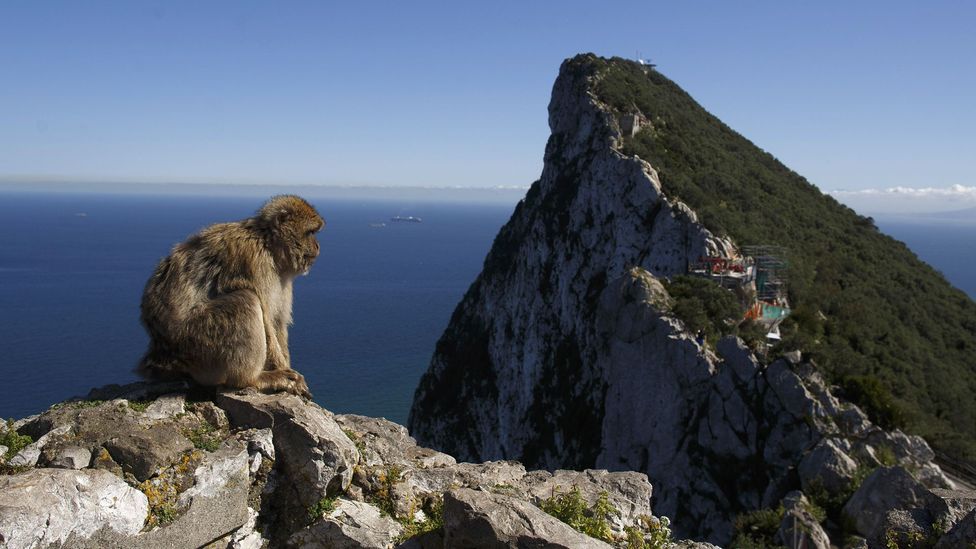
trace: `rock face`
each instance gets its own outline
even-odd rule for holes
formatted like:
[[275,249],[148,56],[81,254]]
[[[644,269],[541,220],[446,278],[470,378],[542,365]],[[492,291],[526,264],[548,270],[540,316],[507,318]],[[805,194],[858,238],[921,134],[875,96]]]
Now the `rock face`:
[[530,546],[563,547],[607,547],[609,543],[588,537],[542,511],[539,505],[569,495],[582,512],[592,514],[600,501],[613,511],[602,517],[604,539],[620,547],[628,536],[651,536],[651,486],[643,473],[594,470],[527,471],[519,462],[458,463],[452,456],[419,446],[403,427],[387,420],[354,415],[335,415],[309,401],[287,394],[265,395],[250,391],[224,392],[163,384],[141,383],[92,391],[99,397],[61,403],[41,414],[13,424],[18,433],[36,439],[18,452],[20,465],[0,464],[0,546],[11,549],[53,547],[92,549],[107,547],[153,548],[192,547],[251,549],[265,547],[336,548],[425,548]]
[[531,504],[511,497],[467,489],[462,489],[449,492],[445,495],[445,547],[462,547],[474,549],[504,547],[545,547],[555,549],[589,549],[610,548],[608,544],[582,534]]
[[108,472],[96,470],[79,471],[60,469],[36,469],[17,475],[0,477],[0,543],[12,549],[66,545],[70,536],[89,538],[102,528],[123,535],[135,535],[142,529],[148,508],[147,498],[143,493],[127,485],[124,481]]
[[669,312],[670,297],[660,280],[686,272],[689,262],[705,255],[730,255],[737,246],[708,232],[688,207],[663,193],[655,168],[639,158],[620,153],[622,138],[615,114],[593,94],[598,76],[585,55],[564,62],[553,90],[549,111],[550,135],[543,172],[497,236],[482,271],[456,309],[415,394],[408,427],[421,443],[470,461],[513,459],[544,469],[595,467],[646,472],[655,486],[655,511],[673,518],[676,534],[721,543],[731,541],[735,515],[762,508],[775,508],[788,492],[799,489],[824,494],[832,501],[846,497],[857,472],[881,465],[880,456],[914,470],[927,487],[953,487],[936,465],[924,439],[886,432],[871,424],[860,410],[835,398],[813,364],[794,353],[764,365],[739,341],[728,337],[711,350],[700,345]]

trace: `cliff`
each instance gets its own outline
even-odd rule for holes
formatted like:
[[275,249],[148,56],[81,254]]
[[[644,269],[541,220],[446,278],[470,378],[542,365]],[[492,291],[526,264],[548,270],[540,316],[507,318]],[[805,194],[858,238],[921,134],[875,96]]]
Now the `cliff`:
[[352,415],[336,415],[294,395],[208,390],[179,383],[138,383],[93,390],[87,397],[58,404],[41,414],[0,426],[0,460],[0,546],[11,549],[42,547],[101,548],[113,547],[142,548],[200,547],[237,549],[267,547],[327,548],[407,548],[550,547],[555,548],[650,547],[653,540],[672,542],[666,524],[650,514],[651,486],[643,473],[595,471],[529,471],[519,462],[460,463],[448,455],[417,445],[402,426],[383,419]]
[[[543,469],[596,467],[646,472],[655,486],[654,511],[673,518],[677,534],[724,544],[749,532],[735,531],[759,510],[788,515],[808,498],[825,511],[818,521],[834,535],[859,534],[874,547],[906,532],[958,522],[915,498],[892,497],[872,521],[860,522],[863,501],[877,501],[878,477],[897,470],[916,493],[955,488],[934,462],[934,453],[922,438],[878,427],[856,405],[837,398],[816,363],[795,350],[767,363],[759,359],[733,335],[709,345],[698,342],[674,313],[666,282],[703,256],[733,257],[739,249],[730,232],[715,233],[665,185],[654,167],[632,151],[636,139],[680,145],[682,116],[657,117],[652,103],[636,113],[640,92],[628,108],[610,104],[605,85],[613,68],[623,65],[631,86],[659,76],[635,64],[585,55],[564,62],[554,87],[548,114],[552,133],[546,148],[543,173],[499,233],[480,274],[458,306],[415,395],[408,426],[419,442],[468,460],[513,458]],[[911,527],[890,513],[914,511],[920,517]],[[670,163],[670,179],[680,183],[680,163]],[[774,532],[769,541],[784,544],[787,533]],[[685,100],[673,92],[661,102]],[[729,131],[713,120],[717,132]]]

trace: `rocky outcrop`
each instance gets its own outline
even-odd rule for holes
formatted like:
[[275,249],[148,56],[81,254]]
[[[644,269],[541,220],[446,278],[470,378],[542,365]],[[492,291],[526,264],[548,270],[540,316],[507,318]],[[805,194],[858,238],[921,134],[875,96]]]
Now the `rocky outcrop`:
[[487,549],[501,546],[516,547],[535,547],[540,546],[555,549],[591,549],[610,548],[608,544],[583,534],[542,511],[530,503],[504,495],[466,489],[450,491],[445,496],[445,545],[449,547],[462,547],[474,549]]
[[[92,391],[89,397],[58,404],[42,414],[14,423],[17,434],[35,439],[17,453],[19,465],[0,464],[0,546],[13,549],[43,547],[99,548],[104,547],[160,548],[193,547],[252,549],[267,547],[334,548],[419,548],[524,546],[587,547],[623,546],[627,537],[661,535],[650,506],[652,490],[644,473],[597,470],[529,471],[519,462],[458,463],[453,456],[419,446],[403,427],[387,420],[354,415],[337,415],[293,395],[208,390],[180,385],[140,383]],[[576,520],[597,520],[603,541],[587,536],[540,509],[557,498],[574,506]]]
[[818,520],[811,511],[812,505],[802,492],[795,491],[786,495],[783,500],[784,514],[777,533],[779,539],[787,548],[830,549],[830,540]]
[[125,536],[137,535],[142,528],[148,509],[146,496],[109,472],[97,470],[78,471],[63,469],[35,469],[16,475],[0,477],[0,542],[11,549],[30,547],[65,546],[70,538],[89,538],[100,530],[107,530]]
[[795,352],[766,364],[735,338],[722,339],[714,348],[700,344],[670,312],[671,298],[661,281],[686,272],[689,262],[705,255],[731,255],[736,243],[711,235],[687,206],[663,192],[657,173],[647,161],[623,154],[617,115],[594,94],[601,75],[594,57],[580,56],[564,63],[554,87],[548,115],[551,130],[542,175],[498,234],[481,273],[455,311],[416,392],[408,426],[421,443],[470,461],[518,458],[528,466],[547,469],[592,467],[646,472],[655,486],[654,511],[672,517],[678,534],[719,543],[731,541],[735,516],[762,508],[776,508],[789,492],[800,489],[827,505],[834,516],[867,471],[882,465],[901,465],[927,488],[953,488],[951,482],[932,461],[934,455],[923,439],[877,428],[858,408],[835,397],[814,364]]

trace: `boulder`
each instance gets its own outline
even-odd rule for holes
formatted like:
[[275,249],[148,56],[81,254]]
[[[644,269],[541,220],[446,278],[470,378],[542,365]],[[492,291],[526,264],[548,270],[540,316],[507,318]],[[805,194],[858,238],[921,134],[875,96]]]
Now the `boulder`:
[[789,548],[820,549],[830,549],[830,541],[827,535],[810,511],[810,504],[802,492],[795,491],[787,494],[783,501],[785,511],[777,533],[782,543]]
[[9,465],[19,467],[27,466],[31,467],[36,466],[46,445],[50,442],[57,438],[68,434],[72,429],[70,425],[63,425],[55,428],[42,435],[33,442],[22,449],[14,456],[9,459]]
[[180,393],[171,393],[159,397],[151,403],[149,405],[144,412],[141,419],[145,423],[151,423],[155,421],[173,418],[185,412],[185,405],[186,399],[184,394]]
[[169,423],[163,423],[148,429],[137,428],[126,430],[105,442],[104,446],[115,462],[119,464],[124,472],[133,474],[137,480],[143,481],[154,475],[158,469],[173,464],[185,453],[193,449],[193,444],[186,438],[178,427]]
[[55,468],[76,469],[82,469],[88,467],[92,459],[92,453],[87,449],[74,446],[68,446],[63,448],[49,461],[48,465]]
[[976,546],[976,510],[971,511],[961,519],[937,542],[934,549],[951,549]]
[[558,493],[566,493],[578,488],[583,499],[591,506],[605,493],[611,506],[621,513],[610,518],[611,526],[615,533],[623,534],[624,528],[638,523],[640,517],[650,517],[652,488],[645,474],[634,472],[611,472],[593,469],[582,471],[558,470],[551,475],[543,472],[534,472],[527,475],[521,482],[527,493],[536,502],[542,501]]
[[937,488],[930,490],[937,498],[927,507],[937,523],[940,521],[948,530],[976,507],[976,490],[960,489],[941,489]]
[[383,418],[375,418],[351,414],[334,416],[336,420],[346,432],[357,439],[366,451],[362,457],[364,465],[371,466],[380,463],[388,465],[401,465],[420,468],[427,468],[453,465],[457,462],[452,456],[430,449],[418,446],[414,438],[410,436],[406,428]]
[[834,440],[829,438],[824,438],[800,461],[798,471],[803,489],[809,492],[815,485],[819,484],[831,494],[836,494],[844,491],[850,484],[857,470],[858,464],[842,450]]
[[909,549],[927,549],[936,541],[931,516],[925,509],[920,508],[908,509],[894,509],[886,512],[881,526],[877,531],[874,538],[869,538],[869,546],[876,547],[894,547]]
[[294,489],[299,505],[309,508],[326,495],[334,495],[345,490],[350,484],[354,467],[359,460],[358,450],[330,413],[311,402],[307,402],[296,396],[280,394],[268,395],[246,390],[237,392],[225,391],[218,394],[216,403],[227,412],[231,424],[239,428],[270,428],[273,433],[275,453],[286,477]]
[[142,528],[148,512],[148,502],[146,496],[109,472],[99,470],[35,469],[20,474],[0,477],[0,545],[8,549],[13,549],[55,546],[75,546],[100,531],[107,531],[122,536],[136,535]]
[[392,546],[394,541],[403,531],[403,527],[391,518],[381,515],[379,509],[366,503],[340,499],[334,509],[321,517],[312,524],[288,538],[288,546],[300,549],[350,549],[371,548],[384,549]]
[[567,549],[610,548],[608,544],[580,533],[530,503],[508,496],[461,488],[446,493],[444,505],[444,547],[463,547],[471,549],[511,547],[543,547],[552,549],[563,548]]
[[248,514],[248,518],[243,526],[228,537],[227,549],[260,549],[264,546],[266,541],[256,527],[257,525],[258,512],[249,507],[247,510]]
[[933,502],[935,496],[904,469],[900,467],[890,467],[888,468],[879,468],[866,478],[844,507],[842,513],[853,525],[857,533],[870,540],[880,539],[884,533],[884,523],[888,512],[895,510],[910,510],[925,507]]
[[211,401],[198,402],[193,404],[192,409],[194,413],[215,428],[221,430],[225,430],[229,429],[229,421],[226,413]]

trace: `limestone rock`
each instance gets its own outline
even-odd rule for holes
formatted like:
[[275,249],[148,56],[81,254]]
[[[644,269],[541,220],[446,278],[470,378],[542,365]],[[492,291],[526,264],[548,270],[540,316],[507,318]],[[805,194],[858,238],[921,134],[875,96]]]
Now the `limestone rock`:
[[929,490],[938,498],[928,505],[928,509],[932,515],[935,522],[941,522],[944,527],[950,527],[954,525],[974,509],[976,509],[976,490],[960,489],[941,489],[937,488]]
[[150,424],[155,421],[172,418],[185,412],[185,395],[181,393],[172,393],[163,395],[154,400],[146,409],[141,419],[146,423]]
[[212,402],[208,401],[195,403],[192,410],[209,424],[215,428],[221,430],[227,430],[229,427],[229,421],[226,413]]
[[934,495],[930,492],[901,467],[880,468],[866,478],[844,507],[843,513],[853,524],[857,532],[869,540],[880,539],[883,535],[884,525],[887,513],[894,510],[908,510],[924,508],[933,501]]
[[580,533],[529,503],[506,496],[467,489],[458,489],[445,494],[444,515],[444,547],[463,547],[473,549],[507,547],[538,547],[574,549],[597,548],[610,548],[608,544]]
[[952,549],[957,548],[970,547],[976,544],[976,510],[972,510],[955,524],[950,531],[945,534],[936,544],[935,549]]
[[418,446],[414,438],[410,436],[405,427],[382,418],[377,418],[348,414],[334,417],[344,430],[351,432],[367,451],[362,457],[365,465],[374,465],[378,463],[408,465],[413,467],[426,468],[454,465],[457,461],[449,455]]
[[10,549],[56,546],[65,546],[69,539],[86,540],[102,529],[121,535],[136,535],[142,527],[148,511],[147,497],[110,473],[98,470],[36,469],[20,474],[0,477],[0,540]]
[[818,483],[831,494],[840,493],[849,486],[857,470],[858,464],[845,453],[833,439],[824,438],[805,456],[799,464],[798,470],[803,487],[808,490]]
[[[459,304],[416,391],[408,426],[418,442],[470,462],[518,459],[527,469],[602,469],[646,472],[655,488],[655,512],[675,517],[674,533],[718,543],[730,542],[737,514],[777,505],[786,494],[819,479],[834,495],[844,492],[859,459],[869,466],[883,444],[892,450],[897,464],[917,472],[925,487],[952,486],[932,462],[932,452],[920,438],[882,431],[854,406],[837,399],[814,363],[794,351],[763,366],[742,342],[730,337],[719,342],[715,351],[697,341],[672,311],[665,280],[687,273],[689,263],[710,255],[737,256],[736,243],[711,233],[688,206],[669,195],[653,165],[626,152],[615,107],[598,99],[599,63],[585,54],[565,62],[554,85],[549,110],[550,135],[542,173],[497,236],[482,271]],[[431,470],[416,474],[431,487],[451,475]]]
[[62,449],[58,453],[48,464],[50,467],[72,469],[82,469],[88,467],[92,459],[92,453],[87,449],[74,446],[69,446]]
[[114,461],[121,465],[124,472],[133,474],[140,481],[146,480],[159,469],[177,461],[181,455],[193,448],[193,444],[185,437],[178,427],[172,424],[161,424],[149,429],[134,429],[125,431],[107,441],[104,445]]
[[392,546],[394,540],[403,532],[403,527],[391,518],[381,515],[379,509],[366,503],[339,499],[335,509],[322,517],[311,525],[291,536],[288,541],[288,546],[300,549],[350,549],[371,548],[384,549]]
[[896,509],[890,510],[885,514],[881,524],[873,538],[869,538],[869,545],[877,547],[889,547],[893,545],[898,547],[915,548],[920,549],[929,545],[926,541],[930,539],[934,541],[933,525],[930,514],[924,509],[914,508],[909,510],[903,509]]
[[248,515],[248,519],[242,527],[229,536],[227,549],[261,549],[264,545],[266,541],[256,527],[258,512],[250,508],[247,509]]
[[307,508],[313,506],[325,495],[334,495],[348,487],[352,478],[353,468],[360,458],[357,449],[330,414],[313,403],[304,401],[295,395],[266,395],[248,391],[234,392],[225,391],[218,395],[217,404],[227,412],[231,422],[235,427],[252,428],[268,428],[272,429],[278,459],[290,483],[295,489],[299,504]]
[[14,456],[9,459],[9,465],[21,467],[26,466],[32,467],[36,465],[46,445],[54,439],[65,435],[71,431],[71,426],[67,425],[63,425],[53,429],[36,439],[33,443],[29,444],[22,449]]
[[652,488],[645,474],[634,472],[609,472],[605,470],[592,470],[578,471],[558,470],[550,476],[539,471],[526,476],[521,483],[526,489],[526,493],[534,498],[536,502],[544,500],[557,493],[566,493],[578,488],[583,499],[591,506],[596,503],[602,493],[606,493],[610,505],[620,513],[611,517],[611,526],[615,533],[622,535],[625,527],[631,526],[639,522],[639,517],[652,517],[651,502]]
[[273,431],[269,428],[264,429],[249,429],[240,433],[239,437],[242,441],[246,441],[248,452],[251,454],[259,453],[267,459],[274,460],[276,455],[273,440]]
[[796,491],[787,494],[783,501],[785,512],[778,531],[778,535],[782,543],[788,548],[825,549],[830,549],[830,540],[821,526],[810,512],[810,504],[802,492]]

